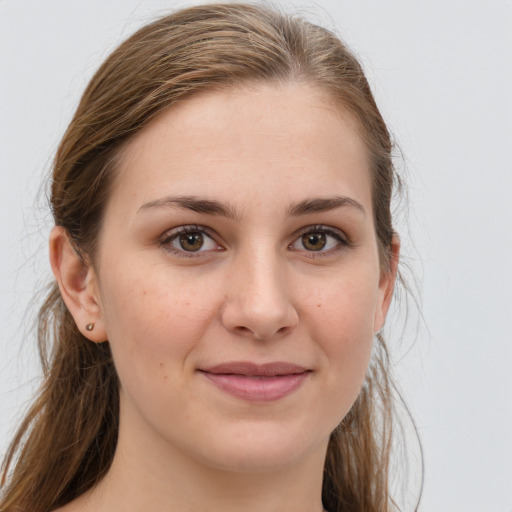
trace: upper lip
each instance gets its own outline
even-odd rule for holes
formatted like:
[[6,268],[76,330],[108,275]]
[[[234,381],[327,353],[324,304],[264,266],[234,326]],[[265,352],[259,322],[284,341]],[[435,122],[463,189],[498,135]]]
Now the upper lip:
[[298,374],[303,373],[309,370],[301,366],[292,363],[284,362],[274,362],[262,364],[257,364],[249,362],[236,361],[234,362],[228,362],[205,368],[201,368],[200,371],[213,374],[229,374],[249,376],[264,376],[268,377]]

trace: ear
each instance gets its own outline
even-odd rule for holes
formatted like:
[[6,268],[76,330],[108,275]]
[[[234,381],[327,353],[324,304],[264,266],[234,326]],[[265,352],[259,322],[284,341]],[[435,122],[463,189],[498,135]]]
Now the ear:
[[400,246],[400,241],[398,235],[394,235],[391,243],[389,259],[389,264],[387,268],[381,270],[381,274],[379,283],[378,300],[374,318],[374,332],[376,333],[381,330],[385,323],[386,318],[391,302],[398,269]]
[[98,291],[96,274],[91,264],[84,261],[78,254],[72,244],[66,229],[60,226],[56,226],[52,230],[50,236],[50,260],[53,273],[60,289],[61,295],[67,307],[74,319],[80,332],[93,342],[102,342],[108,340],[103,321],[101,303]]

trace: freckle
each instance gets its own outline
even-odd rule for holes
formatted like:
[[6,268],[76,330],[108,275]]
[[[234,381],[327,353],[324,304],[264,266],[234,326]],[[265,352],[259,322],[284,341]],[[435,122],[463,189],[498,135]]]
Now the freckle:
[[168,379],[168,375],[164,375],[164,380],[167,380]]
[[164,365],[164,363],[162,362],[160,362],[160,367],[163,367]]

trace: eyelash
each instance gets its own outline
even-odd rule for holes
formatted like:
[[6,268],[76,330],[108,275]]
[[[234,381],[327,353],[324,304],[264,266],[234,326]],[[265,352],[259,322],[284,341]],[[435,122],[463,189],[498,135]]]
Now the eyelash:
[[[315,258],[329,256],[346,247],[351,246],[351,242],[343,235],[338,231],[323,225],[312,225],[304,228],[297,232],[292,243],[288,244],[288,248],[294,251],[302,251],[308,258]],[[172,243],[179,237],[184,234],[200,234],[212,240],[217,246],[217,251],[220,252],[224,249],[216,242],[209,229],[204,226],[198,225],[185,225],[167,231],[159,241],[159,245],[163,247],[167,250],[181,257],[201,257],[203,253],[211,251],[207,250],[188,251],[174,247]],[[293,245],[298,242],[301,238],[309,234],[322,234],[335,239],[337,243],[335,246],[325,251],[322,250],[316,251],[304,249],[294,249]]]
[[[197,225],[185,225],[167,231],[159,242],[159,244],[169,251],[181,257],[200,257],[205,251],[197,250],[199,251],[187,251],[173,247],[172,242],[179,238],[181,235],[188,234],[200,234],[210,239],[219,247],[220,246],[209,233],[209,231],[205,226]],[[218,249],[219,253],[222,249]]]
[[304,248],[302,250],[307,257],[314,259],[320,257],[325,257],[330,256],[343,249],[351,246],[349,239],[340,232],[330,227],[323,225],[314,225],[303,228],[295,238],[293,242],[289,245],[289,248],[304,236],[310,234],[322,234],[335,239],[337,243],[333,247],[326,250],[314,251],[309,251]]

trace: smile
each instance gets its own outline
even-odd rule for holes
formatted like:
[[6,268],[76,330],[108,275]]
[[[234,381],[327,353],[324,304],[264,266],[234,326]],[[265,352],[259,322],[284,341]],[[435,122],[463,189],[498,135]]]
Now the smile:
[[264,365],[242,362],[226,363],[209,368],[199,370],[206,377],[218,388],[227,393],[244,400],[258,402],[275,401],[288,395],[299,387],[312,371],[296,365],[282,362],[270,363]]

